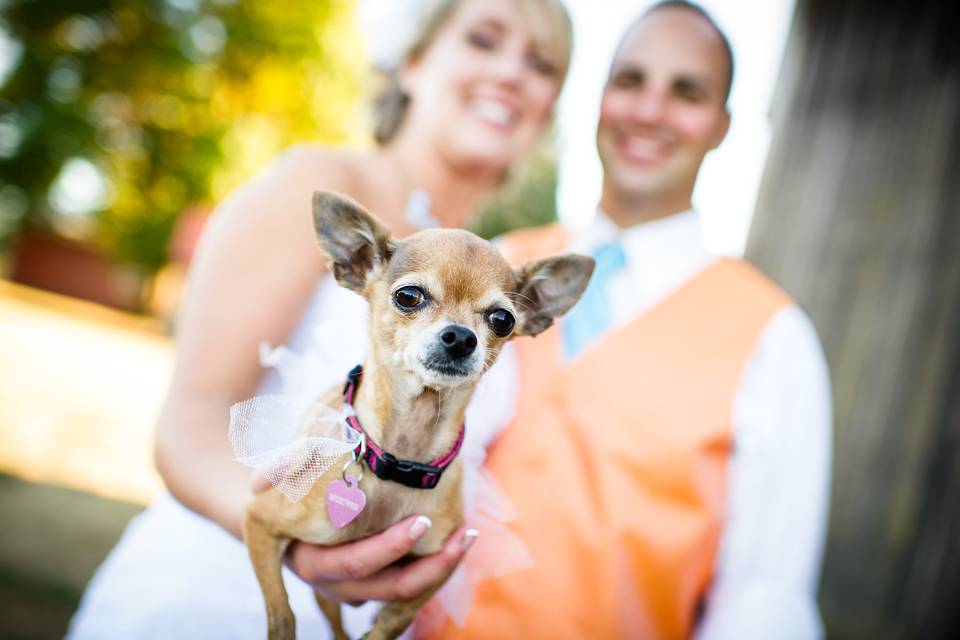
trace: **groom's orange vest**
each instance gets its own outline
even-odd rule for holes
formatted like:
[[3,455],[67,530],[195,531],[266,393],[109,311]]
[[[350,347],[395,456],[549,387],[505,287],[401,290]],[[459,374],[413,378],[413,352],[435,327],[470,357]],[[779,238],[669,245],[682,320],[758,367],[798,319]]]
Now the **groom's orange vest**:
[[[683,638],[690,636],[713,572],[727,495],[727,464],[732,451],[731,407],[744,366],[770,316],[790,302],[786,295],[745,262],[725,259],[712,264],[647,312],[601,338],[572,363],[562,362],[558,326],[535,338],[517,339],[520,373],[518,414],[491,449],[487,464],[520,515],[510,526],[525,540],[535,566],[480,583],[463,629],[448,621],[431,635],[440,638],[530,639]],[[567,237],[557,226],[509,236],[505,251],[513,264],[563,250]]]

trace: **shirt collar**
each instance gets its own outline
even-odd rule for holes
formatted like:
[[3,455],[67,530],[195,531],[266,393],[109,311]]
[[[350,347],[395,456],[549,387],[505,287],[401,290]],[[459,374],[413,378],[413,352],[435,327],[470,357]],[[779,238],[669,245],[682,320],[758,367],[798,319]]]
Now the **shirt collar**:
[[698,211],[691,209],[622,229],[612,222],[602,209],[598,209],[591,225],[583,233],[576,236],[570,246],[573,251],[589,254],[598,246],[606,242],[621,241],[626,257],[629,271],[637,277],[667,271],[691,272],[704,265],[711,259],[702,240],[702,221]]

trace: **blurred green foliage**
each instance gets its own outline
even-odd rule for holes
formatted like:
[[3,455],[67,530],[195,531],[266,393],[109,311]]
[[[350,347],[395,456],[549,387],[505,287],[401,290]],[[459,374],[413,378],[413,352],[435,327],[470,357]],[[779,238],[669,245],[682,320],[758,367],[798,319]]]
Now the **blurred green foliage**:
[[556,154],[550,145],[554,136],[548,134],[546,144],[542,145],[527,161],[510,176],[501,192],[483,207],[474,219],[470,227],[472,231],[485,238],[490,239],[515,229],[544,225],[557,219],[556,193],[557,189]]
[[[14,45],[14,64],[0,91],[0,240],[14,236],[26,224],[43,224],[99,245],[116,259],[154,270],[166,262],[170,235],[178,215],[192,207],[208,207],[295,141],[313,140],[331,144],[355,143],[365,139],[362,112],[357,109],[366,67],[361,41],[353,20],[354,0],[0,0],[0,26]],[[82,159],[98,170],[105,189],[92,212],[69,211],[56,196],[56,178],[71,159]]]

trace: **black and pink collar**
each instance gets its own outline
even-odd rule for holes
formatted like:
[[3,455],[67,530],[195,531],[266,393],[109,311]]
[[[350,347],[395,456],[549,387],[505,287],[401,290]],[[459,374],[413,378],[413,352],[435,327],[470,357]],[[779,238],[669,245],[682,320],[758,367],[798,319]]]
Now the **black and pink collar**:
[[[346,417],[349,426],[365,437],[366,447],[361,443],[355,450],[356,455],[363,458],[368,468],[380,479],[393,481],[412,488],[431,489],[437,485],[443,472],[455,459],[463,443],[465,432],[465,424],[461,424],[459,434],[451,449],[443,455],[426,464],[400,459],[382,449],[366,434],[354,413]],[[354,398],[362,376],[362,366],[358,365],[350,371],[344,390],[344,403],[352,408]]]

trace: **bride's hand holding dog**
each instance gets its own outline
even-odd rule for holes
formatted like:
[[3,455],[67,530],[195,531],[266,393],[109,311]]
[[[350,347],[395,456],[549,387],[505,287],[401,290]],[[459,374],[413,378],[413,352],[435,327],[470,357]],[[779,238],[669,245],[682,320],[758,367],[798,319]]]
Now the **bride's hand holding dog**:
[[[332,547],[321,546],[299,541],[292,543],[287,555],[287,565],[300,577],[331,602],[359,605],[368,600],[386,601],[411,599],[445,581],[466,553],[476,536],[476,532],[461,526],[450,535],[439,553],[416,559],[401,565],[396,562],[409,555],[415,544],[431,527],[430,519],[425,516],[411,516],[393,525],[381,533],[361,540]],[[254,492],[260,492],[272,486],[262,473],[254,473],[251,485]]]

